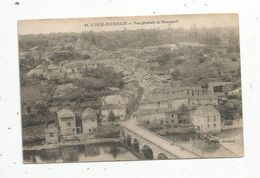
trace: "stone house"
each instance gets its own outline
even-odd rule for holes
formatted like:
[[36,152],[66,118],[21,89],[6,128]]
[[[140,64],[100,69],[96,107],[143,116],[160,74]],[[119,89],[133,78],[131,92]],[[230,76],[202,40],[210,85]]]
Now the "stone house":
[[97,113],[94,109],[88,108],[87,109],[86,108],[82,114],[81,121],[82,119],[82,128],[83,134],[89,134],[94,132],[97,131],[98,123],[97,125],[98,116],[97,118]]
[[117,105],[107,104],[108,105],[103,105],[101,110],[102,120],[104,121],[108,121],[108,119],[110,112],[113,112],[115,116],[119,118],[121,121],[125,120],[126,114],[126,108],[127,110],[126,106]]
[[201,96],[194,96],[189,98],[189,106],[193,106],[208,105],[214,105],[214,106],[218,105],[218,97],[215,95],[203,95]]
[[62,67],[54,65],[55,64],[50,64],[47,68],[46,77],[48,80],[63,79],[64,79],[65,75],[65,72]]
[[178,115],[176,111],[169,109],[161,109],[157,110],[140,110],[133,114],[133,117],[137,119],[139,122],[143,122],[149,124],[166,124],[177,125],[178,123]]
[[96,61],[91,60],[87,60],[85,63],[86,70],[87,69],[97,69],[102,67],[103,65],[103,64]]
[[154,89],[151,93],[152,96],[161,95],[174,95],[191,96],[196,96],[203,95],[203,89],[199,86],[196,86],[192,87],[161,87]]
[[241,88],[242,87],[239,87],[235,89],[228,92],[228,95],[231,96],[241,96],[242,91]]
[[187,96],[175,95],[167,95],[169,96],[161,95],[158,95],[154,96],[149,96],[148,98],[144,99],[140,105],[140,109],[142,110],[157,109],[168,109],[177,110],[181,105],[185,105],[188,106],[189,102],[189,100]]
[[199,108],[194,111],[190,113],[190,116],[191,122],[195,127],[196,132],[200,133],[217,132],[221,132],[221,118],[220,113],[216,110],[214,106],[210,105],[206,105],[204,106],[199,106]]
[[46,71],[47,67],[41,64],[37,66],[33,69],[29,71],[26,75],[28,77],[35,77],[33,76],[40,77],[46,77]]
[[59,141],[59,128],[57,123],[53,122],[51,123],[46,123],[44,131],[45,137],[46,144],[47,143],[49,144],[54,143],[58,143]]
[[128,104],[121,95],[117,94],[113,95],[110,95],[103,98],[102,103],[101,113],[103,120],[103,121],[107,121],[110,112],[113,112],[115,116],[119,118],[120,120],[124,120],[126,116],[127,104]]
[[57,112],[58,121],[60,130],[60,135],[63,136],[69,136],[76,135],[77,133],[76,127],[75,114],[70,110],[66,109],[62,109]]

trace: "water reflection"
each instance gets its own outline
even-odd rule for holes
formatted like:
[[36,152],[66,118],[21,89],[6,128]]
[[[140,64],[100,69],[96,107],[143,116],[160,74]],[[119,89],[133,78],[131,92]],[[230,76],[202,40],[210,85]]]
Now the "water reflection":
[[25,163],[50,163],[71,162],[75,162],[98,161],[103,161],[126,160],[137,160],[138,158],[136,157],[130,152],[125,148],[118,143],[111,143],[107,144],[101,144],[95,145],[97,144],[88,145],[66,146],[54,149],[47,149],[38,151],[36,150],[25,151],[23,152],[24,160]]

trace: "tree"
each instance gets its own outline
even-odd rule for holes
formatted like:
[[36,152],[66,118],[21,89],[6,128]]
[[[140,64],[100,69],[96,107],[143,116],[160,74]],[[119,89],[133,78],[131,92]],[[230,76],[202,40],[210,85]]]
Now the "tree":
[[113,123],[113,122],[117,120],[117,118],[112,110],[111,112],[110,110],[108,117],[108,121]]
[[179,80],[181,76],[181,74],[179,70],[178,69],[174,70],[171,74],[172,78],[175,80]]
[[27,113],[31,113],[31,108],[32,107],[28,106],[26,108]]
[[188,107],[184,104],[182,104],[178,109],[178,111],[177,111],[179,115],[187,115],[189,111]]
[[206,33],[202,39],[202,42],[208,45],[212,46],[216,46],[220,44],[221,40],[219,37],[216,33]]
[[221,117],[225,120],[231,120],[241,117],[242,113],[242,106],[239,100],[233,99],[234,100],[229,100],[228,102],[223,105],[220,105],[219,107],[219,111],[221,115]]

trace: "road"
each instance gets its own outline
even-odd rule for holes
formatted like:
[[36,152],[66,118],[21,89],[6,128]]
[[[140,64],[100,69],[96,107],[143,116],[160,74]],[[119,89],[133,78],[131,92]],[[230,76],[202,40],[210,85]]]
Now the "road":
[[159,135],[152,132],[146,129],[136,125],[136,123],[134,119],[131,119],[127,121],[121,123],[122,126],[131,131],[142,137],[152,143],[161,147],[165,150],[175,155],[180,158],[200,158],[200,156],[178,145],[172,141]]
[[[122,126],[128,129],[144,138],[152,143],[161,147],[167,151],[175,155],[180,158],[199,158],[200,156],[178,145],[170,140],[152,132],[144,128],[138,127],[134,118],[130,119],[121,123]],[[134,63],[127,65],[125,64],[120,60],[113,62],[113,67],[115,71],[121,71],[128,74],[128,78],[138,81],[140,86],[144,89],[144,90],[143,94],[150,91],[152,89],[156,87],[156,85],[154,84],[160,85],[161,82],[155,75],[151,74],[147,68],[143,68],[143,70],[139,71],[135,69],[135,63]],[[139,99],[142,100],[142,97]]]

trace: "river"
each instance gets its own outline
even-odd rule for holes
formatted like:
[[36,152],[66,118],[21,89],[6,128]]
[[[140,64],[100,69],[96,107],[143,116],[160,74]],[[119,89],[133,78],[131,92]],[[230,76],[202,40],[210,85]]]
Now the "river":
[[103,161],[110,161],[137,160],[139,159],[135,156],[124,147],[118,143],[108,143],[104,144],[86,145],[66,146],[54,149],[34,150],[27,151],[23,151],[24,163],[53,163],[74,162],[80,162]]

